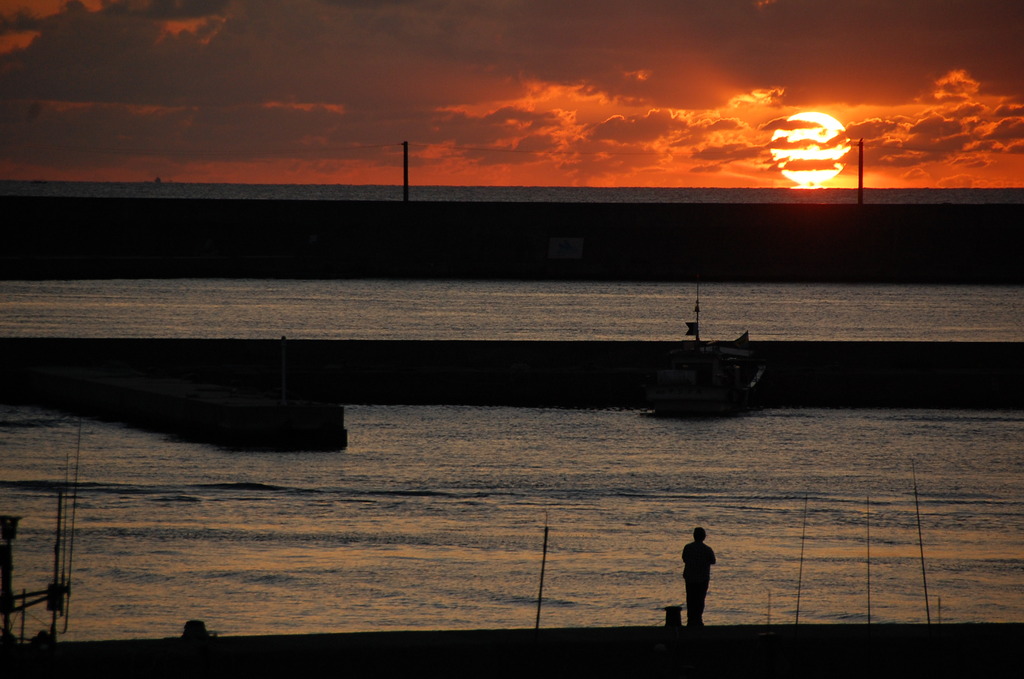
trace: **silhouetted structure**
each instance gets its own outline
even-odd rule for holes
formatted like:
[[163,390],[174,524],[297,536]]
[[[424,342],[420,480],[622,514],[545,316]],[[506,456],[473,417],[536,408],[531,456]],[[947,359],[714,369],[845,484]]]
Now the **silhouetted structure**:
[[[653,380],[652,370],[679,341],[331,340],[288,340],[288,402],[306,400],[327,403],[510,405],[534,407],[646,407],[643,385]],[[1024,352],[1019,342],[758,341],[757,352],[771,366],[757,386],[755,407],[849,407],[1024,408]],[[34,400],[58,407],[79,408],[50,398],[32,383],[36,368],[60,366],[125,366],[159,380],[170,377],[246,391],[278,393],[280,382],[280,340],[194,339],[0,338],[0,397],[11,403]]]
[[156,199],[126,198],[55,198],[0,196],[4,213],[32,215],[32,228],[9,230],[0,253],[0,279],[233,277],[341,279],[355,277],[610,280],[748,281],[1020,284],[1024,279],[1017,246],[1024,205],[745,204],[559,203]]

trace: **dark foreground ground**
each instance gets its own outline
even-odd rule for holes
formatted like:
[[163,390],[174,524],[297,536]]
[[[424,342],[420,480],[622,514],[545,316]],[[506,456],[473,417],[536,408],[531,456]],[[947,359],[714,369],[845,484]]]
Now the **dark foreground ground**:
[[706,677],[720,679],[767,677],[892,678],[925,677],[1020,677],[1020,644],[1024,637],[1024,624],[941,625],[832,625],[707,627],[699,632],[677,627],[643,627],[533,630],[488,630],[440,632],[401,632],[214,638],[203,642],[178,639],[60,643],[50,654],[21,648],[3,658],[3,677],[244,677],[418,677],[422,676],[522,678],[547,677]]

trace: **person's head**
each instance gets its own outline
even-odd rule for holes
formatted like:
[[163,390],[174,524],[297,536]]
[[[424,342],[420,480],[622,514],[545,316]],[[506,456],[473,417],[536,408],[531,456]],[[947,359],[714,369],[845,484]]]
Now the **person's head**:
[[705,530],[701,527],[696,527],[693,532],[693,536],[695,540],[699,542],[703,542],[706,538],[706,534]]

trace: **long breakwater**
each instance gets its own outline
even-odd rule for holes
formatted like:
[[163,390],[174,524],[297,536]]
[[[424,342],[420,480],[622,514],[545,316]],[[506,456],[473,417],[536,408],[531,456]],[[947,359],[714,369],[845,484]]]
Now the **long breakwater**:
[[932,205],[637,203],[531,203],[95,198],[7,196],[0,198],[6,213],[24,215],[31,227],[12,230],[0,255],[0,275],[7,279],[231,277],[328,278],[384,277],[600,280],[689,280],[941,283],[1022,283],[1024,278],[1017,254],[1017,232],[1024,221],[1024,204]]
[[[329,403],[356,404],[457,404],[568,407],[643,407],[643,388],[678,342],[610,341],[402,341],[70,339],[0,339],[0,369],[4,376],[4,399],[20,401],[33,396],[26,370],[43,366],[114,366],[157,378],[174,377],[277,395],[284,389],[289,397]],[[752,347],[768,361],[768,369],[758,389],[757,404],[769,407],[927,407],[1024,408],[1019,385],[1024,377],[1024,354],[1019,343],[987,342],[773,342],[755,342]]]

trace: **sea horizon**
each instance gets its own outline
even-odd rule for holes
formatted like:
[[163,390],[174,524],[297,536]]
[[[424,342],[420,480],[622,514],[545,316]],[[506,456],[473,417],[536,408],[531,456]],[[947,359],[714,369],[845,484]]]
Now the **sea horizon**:
[[[858,188],[801,189],[790,187],[717,188],[713,187],[609,187],[409,185],[409,201],[425,202],[562,202],[669,203],[770,203],[857,204]],[[103,182],[48,180],[0,180],[0,196],[118,198],[241,199],[264,200],[404,201],[403,185],[355,184],[276,184],[189,182],[170,180],[155,180],[140,182]],[[863,188],[863,203],[868,204],[1024,204],[1024,188]]]

